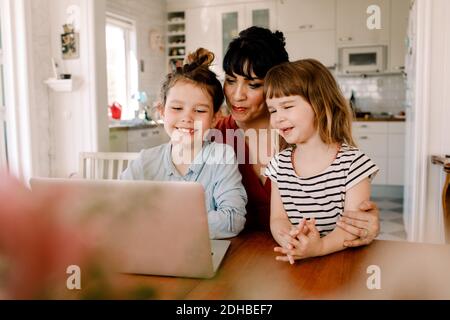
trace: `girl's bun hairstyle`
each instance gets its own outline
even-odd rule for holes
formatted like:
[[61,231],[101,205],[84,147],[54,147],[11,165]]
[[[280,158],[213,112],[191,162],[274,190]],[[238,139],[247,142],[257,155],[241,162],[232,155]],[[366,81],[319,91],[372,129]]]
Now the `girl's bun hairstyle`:
[[185,72],[186,71],[191,71],[199,67],[205,67],[209,68],[214,60],[215,56],[212,52],[206,49],[202,48],[198,48],[195,52],[191,53],[186,57],[185,62],[186,62],[183,68]]
[[214,60],[214,54],[209,50],[202,48],[198,48],[195,52],[188,54],[185,60],[185,64],[167,75],[162,85],[160,94],[162,105],[165,106],[169,90],[179,81],[185,81],[198,86],[203,89],[205,89],[212,99],[213,103],[214,112],[219,111],[224,100],[224,96],[222,86],[215,73],[209,69],[209,68]]

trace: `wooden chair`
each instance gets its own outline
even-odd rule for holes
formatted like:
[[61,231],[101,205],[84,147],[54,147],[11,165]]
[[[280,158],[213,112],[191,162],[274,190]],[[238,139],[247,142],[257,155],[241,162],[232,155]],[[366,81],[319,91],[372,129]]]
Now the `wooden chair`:
[[130,161],[136,159],[140,153],[103,152],[81,152],[79,156],[79,178],[86,179],[118,179],[120,175],[127,167]]
[[450,244],[450,156],[447,155],[443,157],[441,156],[432,156],[432,163],[437,164],[443,166],[444,170],[446,173],[446,180],[444,184],[442,195],[442,201],[444,218],[445,228],[445,232],[446,242]]

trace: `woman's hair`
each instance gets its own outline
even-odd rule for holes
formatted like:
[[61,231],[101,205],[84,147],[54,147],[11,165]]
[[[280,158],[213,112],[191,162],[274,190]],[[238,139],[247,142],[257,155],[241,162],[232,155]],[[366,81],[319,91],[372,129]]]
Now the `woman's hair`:
[[214,113],[220,110],[220,108],[224,100],[224,96],[222,86],[215,73],[210,70],[209,67],[214,59],[214,54],[211,52],[203,48],[199,48],[193,53],[189,54],[183,67],[179,67],[171,73],[167,75],[162,85],[160,95],[161,100],[163,107],[166,103],[167,97],[170,90],[177,82],[182,81],[196,85],[207,92],[210,96],[213,102],[213,107]]
[[312,59],[305,59],[294,62],[286,63],[274,67],[266,75],[264,87],[264,92],[267,99],[298,95],[305,99],[312,107],[315,114],[315,126],[318,130],[321,138],[326,144],[337,143],[345,143],[352,146],[355,146],[351,131],[352,123],[352,113],[349,105],[343,96],[339,87],[335,79],[328,69],[319,61]]
[[232,40],[228,48],[223,61],[223,68],[226,74],[231,75],[234,73],[252,79],[252,72],[259,78],[263,80],[270,68],[281,63],[289,61],[288,53],[285,48],[285,39],[283,33],[279,31],[273,32],[268,29],[254,26],[240,32],[238,37]]

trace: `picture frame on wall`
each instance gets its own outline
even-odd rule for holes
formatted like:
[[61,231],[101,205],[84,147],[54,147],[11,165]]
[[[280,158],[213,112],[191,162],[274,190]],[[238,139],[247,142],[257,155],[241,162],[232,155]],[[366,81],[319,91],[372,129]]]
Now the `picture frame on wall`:
[[64,32],[61,36],[61,42],[62,58],[66,60],[69,59],[75,59],[79,58],[79,33],[74,32],[74,30],[73,26],[69,24],[66,24],[62,27],[64,28]]

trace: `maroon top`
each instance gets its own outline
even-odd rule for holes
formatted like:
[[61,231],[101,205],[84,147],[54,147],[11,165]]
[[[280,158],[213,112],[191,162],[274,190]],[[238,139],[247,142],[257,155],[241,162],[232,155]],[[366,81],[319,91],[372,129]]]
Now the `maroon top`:
[[[248,145],[245,143],[245,163],[239,163],[239,170],[242,176],[242,181],[248,196],[248,202],[246,207],[247,211],[245,229],[270,231],[270,209],[271,183],[270,179],[266,179],[264,185],[255,172],[252,165],[249,162],[249,152]],[[233,141],[227,141],[226,136],[226,130],[238,130],[239,128],[233,118],[230,116],[220,119],[215,128],[222,132],[224,141],[233,147],[237,155],[238,153],[236,139]]]

